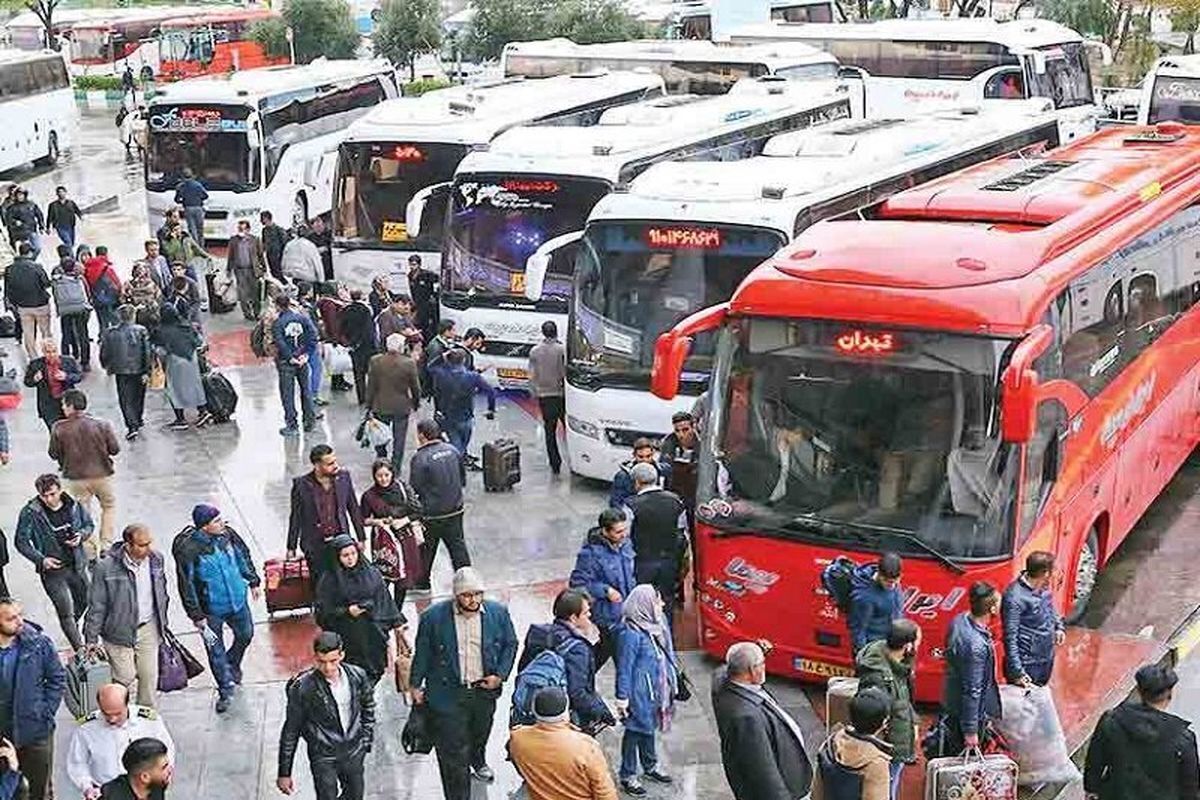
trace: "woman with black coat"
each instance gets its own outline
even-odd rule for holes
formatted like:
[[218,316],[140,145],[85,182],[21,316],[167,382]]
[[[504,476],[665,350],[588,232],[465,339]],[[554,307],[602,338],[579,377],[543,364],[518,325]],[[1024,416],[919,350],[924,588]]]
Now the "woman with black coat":
[[317,586],[316,617],[322,628],[337,632],[343,639],[346,662],[361,667],[376,684],[388,668],[390,632],[401,625],[401,617],[379,571],[361,555],[358,545],[350,535],[342,534],[333,538],[329,545],[337,555],[336,566],[322,574]]

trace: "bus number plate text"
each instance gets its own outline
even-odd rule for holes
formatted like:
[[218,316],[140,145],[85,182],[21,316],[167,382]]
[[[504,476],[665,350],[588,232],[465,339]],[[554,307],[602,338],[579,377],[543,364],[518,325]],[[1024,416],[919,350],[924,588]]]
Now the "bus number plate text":
[[793,667],[796,671],[825,678],[834,677],[853,677],[854,671],[850,668],[805,658],[794,658]]
[[406,224],[404,222],[390,221],[384,221],[381,233],[381,240],[384,242],[402,242],[408,239]]

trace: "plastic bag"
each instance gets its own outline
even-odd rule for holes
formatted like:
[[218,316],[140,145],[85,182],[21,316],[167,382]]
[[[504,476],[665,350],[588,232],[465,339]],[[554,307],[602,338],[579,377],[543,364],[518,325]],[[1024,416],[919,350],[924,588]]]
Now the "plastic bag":
[[326,374],[330,376],[353,372],[353,366],[350,351],[346,346],[327,343],[323,347],[322,358]]
[[1007,739],[1019,768],[1019,785],[1039,785],[1047,783],[1070,783],[1081,779],[1081,774],[1070,758],[1063,730],[1054,703],[1051,691],[1046,687],[1026,688],[1014,685],[1000,686],[1003,718],[997,722],[998,729]]

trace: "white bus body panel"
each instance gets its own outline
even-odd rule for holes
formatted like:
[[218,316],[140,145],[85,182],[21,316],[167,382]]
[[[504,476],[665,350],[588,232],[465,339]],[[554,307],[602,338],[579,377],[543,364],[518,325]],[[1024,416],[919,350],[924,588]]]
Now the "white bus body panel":
[[[568,383],[566,389],[568,463],[573,474],[604,481],[611,481],[621,463],[630,459],[632,440],[644,435],[657,440],[671,432],[671,417],[675,412],[691,410],[698,397],[679,394],[674,400],[665,401],[647,392],[623,389],[603,388],[593,392],[580,389]],[[595,427],[596,437],[581,433],[580,419]],[[628,442],[617,445],[610,443],[610,434]]]

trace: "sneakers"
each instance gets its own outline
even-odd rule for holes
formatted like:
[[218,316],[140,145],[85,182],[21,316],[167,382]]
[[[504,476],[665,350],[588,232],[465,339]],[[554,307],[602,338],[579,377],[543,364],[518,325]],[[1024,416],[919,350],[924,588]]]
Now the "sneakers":
[[489,784],[493,782],[495,778],[494,773],[491,768],[485,764],[478,767],[471,767],[471,773],[476,779]]
[[621,780],[621,787],[624,792],[632,796],[645,796],[648,792],[636,776],[632,778]]
[[243,678],[241,666],[236,666],[230,665],[232,681],[236,685],[241,686]]
[[308,423],[303,426],[304,432],[309,433],[315,430],[315,423]]
[[656,783],[665,784],[669,784],[673,783],[673,778],[665,773],[661,772],[657,768],[643,773],[643,777]]
[[294,436],[299,436],[299,431],[297,427],[291,426],[285,426],[279,430],[280,435],[287,437]]
[[167,426],[169,430],[176,431],[185,431],[189,429],[189,424],[184,420],[179,420],[171,423]]
[[324,407],[329,405],[329,401],[323,398],[319,397],[314,397],[313,401],[316,406],[320,406]]
[[205,411],[198,418],[196,422],[196,427],[203,427],[211,423],[215,419],[211,412]]
[[222,696],[217,699],[215,707],[216,713],[221,714],[225,713],[228,709],[230,705],[230,697]]
[[125,438],[128,441],[132,441],[136,439],[140,434],[140,430],[136,428],[130,430],[126,433]]

